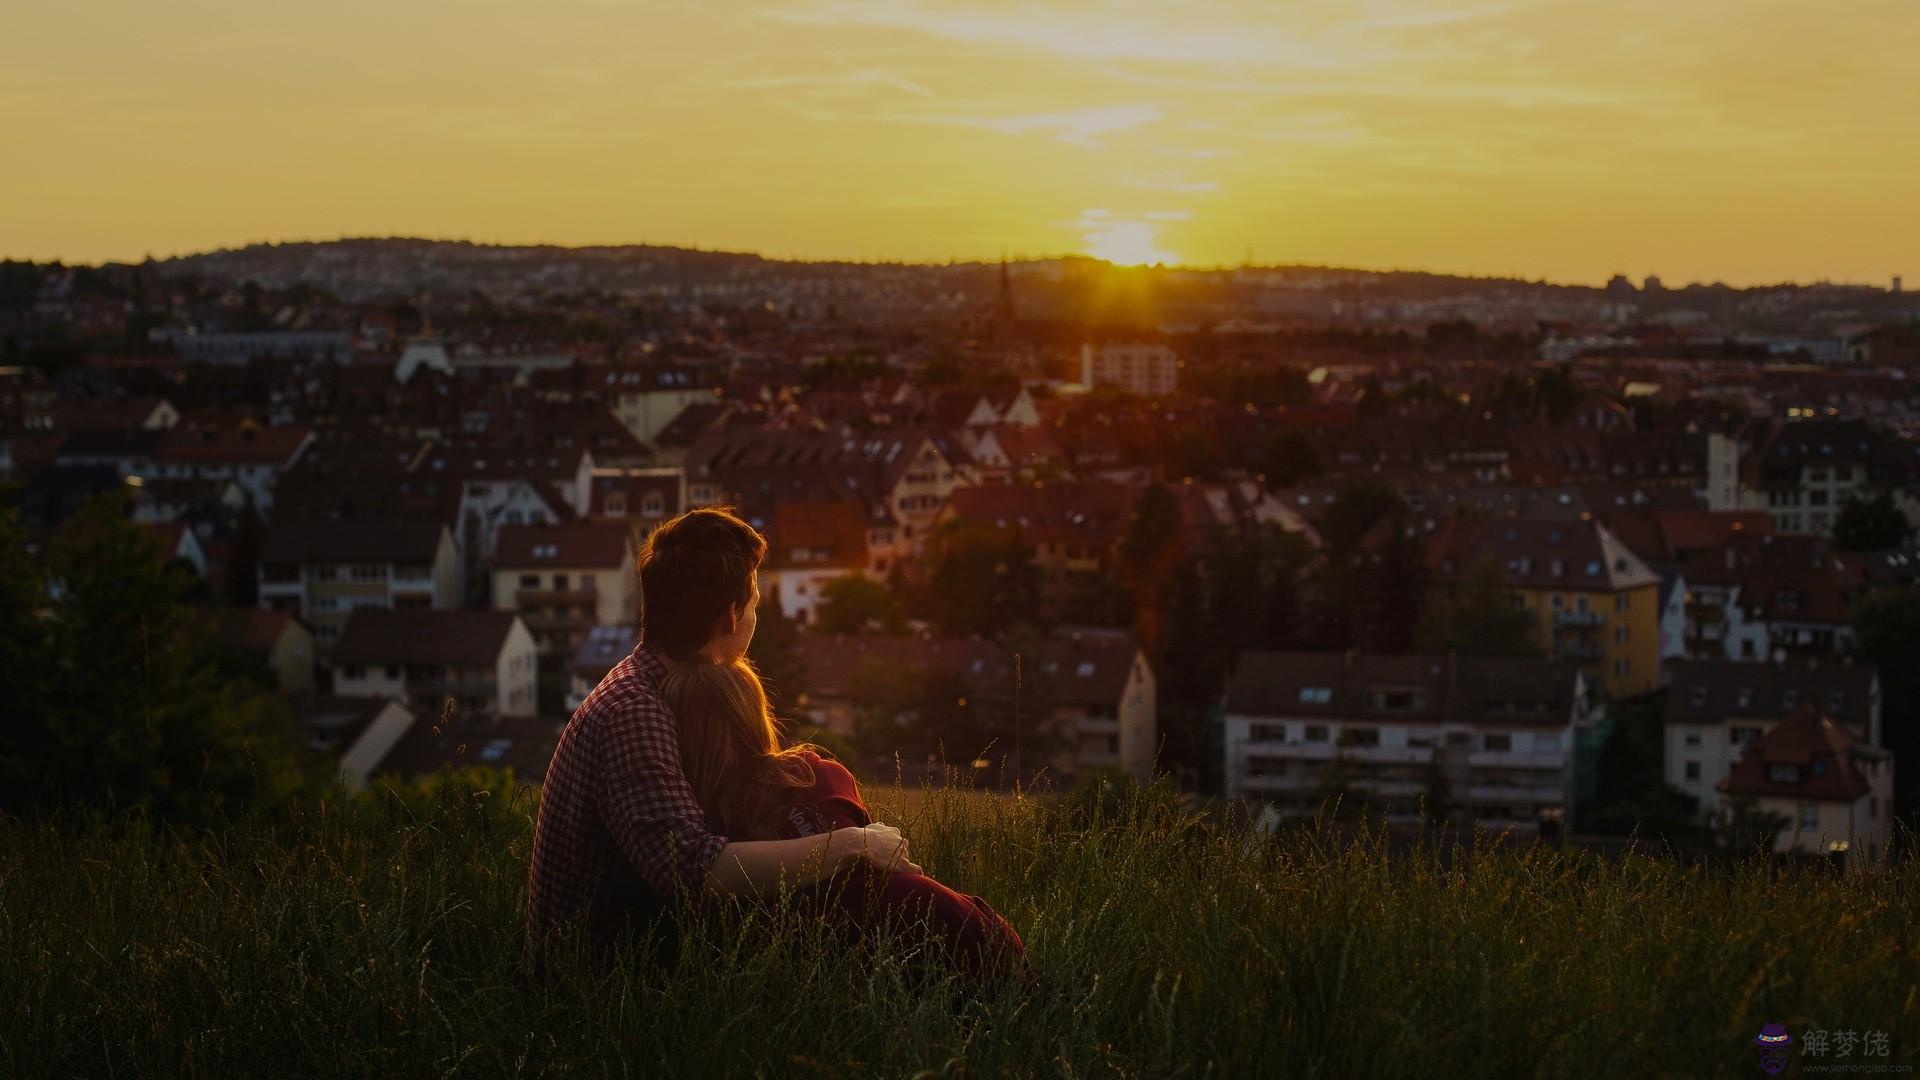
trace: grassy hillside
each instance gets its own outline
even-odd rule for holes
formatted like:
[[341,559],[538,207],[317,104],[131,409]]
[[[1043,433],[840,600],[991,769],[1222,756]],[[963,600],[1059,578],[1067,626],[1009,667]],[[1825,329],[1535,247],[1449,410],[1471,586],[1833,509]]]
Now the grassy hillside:
[[[1920,1063],[1920,865],[1849,877],[1753,864],[1710,873],[1659,860],[1497,849],[1384,857],[1376,843],[1342,845],[1310,832],[1256,848],[1167,807],[1138,804],[1117,820],[1097,821],[1047,802],[931,797],[902,812],[919,857],[936,876],[991,900],[1023,933],[1041,982],[984,995],[908,985],[898,956],[850,957],[815,929],[764,913],[722,913],[696,927],[674,970],[645,967],[537,993],[516,985],[530,822],[527,798],[445,789],[435,798],[369,800],[312,814],[281,828],[240,827],[209,839],[0,821],[0,1075],[793,1075],[1574,1076],[1754,1076],[1753,1037],[1762,1024],[1889,1031],[1894,1066]],[[908,806],[896,793],[876,792],[877,805]]]

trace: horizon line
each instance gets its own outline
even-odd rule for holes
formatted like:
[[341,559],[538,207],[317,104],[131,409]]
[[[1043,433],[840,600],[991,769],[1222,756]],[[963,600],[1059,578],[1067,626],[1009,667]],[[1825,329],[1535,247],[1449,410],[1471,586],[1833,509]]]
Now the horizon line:
[[[1102,264],[1115,271],[1134,272],[1230,273],[1235,271],[1306,270],[1379,275],[1409,275],[1566,288],[1605,289],[1608,282],[1596,284],[1524,276],[1518,273],[1488,274],[1400,266],[1385,268],[1325,263],[1177,263],[1122,264],[1081,252],[1029,255],[1025,254],[937,259],[895,259],[830,256],[770,255],[762,251],[642,241],[570,243],[548,241],[509,242],[426,235],[341,235],[330,238],[259,240],[132,259],[69,260],[58,256],[43,260],[31,255],[0,254],[0,261],[93,268],[177,262],[267,247],[310,246],[359,242],[413,242],[495,248],[548,249],[575,251],[650,249],[758,259],[766,262],[811,265],[932,268],[974,265],[989,266],[1081,261]],[[1777,281],[1738,285],[1721,280],[1663,284],[1666,291],[1720,287],[1742,291],[1781,288],[1835,287],[1873,289],[1892,294],[1891,281],[1905,276],[1889,271],[1884,283],[1825,279]],[[1647,277],[1662,277],[1656,272],[1642,276],[1641,285]],[[1623,270],[1614,273],[1633,281]]]

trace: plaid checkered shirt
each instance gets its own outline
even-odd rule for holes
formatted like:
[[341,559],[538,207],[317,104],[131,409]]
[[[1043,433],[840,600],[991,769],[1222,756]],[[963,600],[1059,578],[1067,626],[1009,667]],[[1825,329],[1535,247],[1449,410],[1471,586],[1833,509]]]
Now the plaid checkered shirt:
[[544,781],[533,844],[528,895],[528,961],[537,970],[557,931],[584,922],[592,945],[603,946],[636,917],[656,910],[682,888],[698,896],[713,862],[728,840],[711,832],[682,769],[676,723],[657,692],[666,665],[642,644],[612,669],[575,712],[560,738]]

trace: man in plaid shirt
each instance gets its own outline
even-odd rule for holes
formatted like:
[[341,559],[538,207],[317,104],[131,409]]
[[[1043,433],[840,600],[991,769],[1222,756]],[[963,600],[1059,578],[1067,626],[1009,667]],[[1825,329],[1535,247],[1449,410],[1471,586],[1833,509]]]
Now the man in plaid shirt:
[[816,884],[861,859],[885,869],[919,872],[898,829],[878,824],[790,840],[733,842],[712,832],[682,770],[676,722],[658,696],[658,682],[670,663],[702,653],[722,663],[744,655],[756,625],[758,568],[766,552],[765,541],[752,527],[725,510],[701,508],[656,528],[639,558],[644,638],[584,700],[563,732],[545,779],[533,844],[528,900],[528,961],[538,971],[564,931],[581,926],[594,953],[602,956],[623,933],[643,927],[677,896],[743,894]]

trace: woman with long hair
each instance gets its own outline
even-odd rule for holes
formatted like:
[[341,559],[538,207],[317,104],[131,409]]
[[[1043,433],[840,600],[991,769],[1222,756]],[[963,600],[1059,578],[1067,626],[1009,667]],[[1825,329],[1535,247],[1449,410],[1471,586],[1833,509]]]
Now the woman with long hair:
[[[672,667],[659,688],[679,726],[682,767],[710,824],[719,834],[742,840],[788,839],[872,823],[852,773],[818,747],[804,744],[782,749],[762,682],[746,660],[720,663],[698,657]],[[1015,930],[980,897],[958,893],[923,873],[878,871],[862,863],[844,879],[815,888],[857,933],[884,922],[904,931],[924,933],[945,945],[964,970],[1025,976],[1024,948]]]

